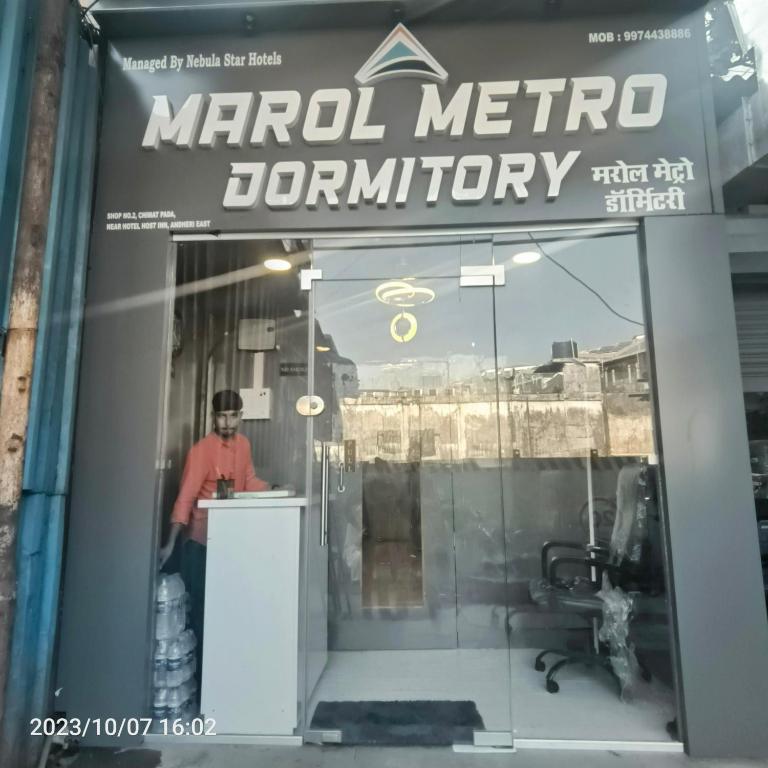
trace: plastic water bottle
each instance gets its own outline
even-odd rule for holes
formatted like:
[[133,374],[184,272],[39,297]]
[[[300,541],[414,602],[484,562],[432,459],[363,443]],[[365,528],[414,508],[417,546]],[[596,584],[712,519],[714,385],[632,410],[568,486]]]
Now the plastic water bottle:
[[167,639],[178,635],[184,630],[187,620],[185,602],[185,588],[184,583],[179,574],[163,574],[158,581],[156,599],[156,639]]
[[178,629],[179,633],[182,633],[187,625],[190,606],[189,607],[190,599],[186,590],[185,585],[179,574],[176,574],[176,581],[178,592]]
[[173,634],[178,635],[183,631],[186,625],[186,612],[184,595],[186,594],[184,583],[179,574],[172,574],[168,580],[168,593],[171,604],[171,625],[173,629]]
[[168,643],[165,639],[155,641],[155,648],[153,656],[153,666],[155,670],[163,669],[163,672],[166,668]]
[[184,631],[181,637],[185,654],[184,664],[188,664],[195,660],[196,655],[195,653],[197,645],[197,641],[192,629],[191,628]]
[[190,670],[190,666],[183,666],[176,670],[170,671],[167,674],[167,685],[170,687],[178,686],[185,682],[195,670]]
[[198,687],[195,677],[197,640],[192,629],[185,629],[190,600],[183,581],[179,574],[162,574],[158,580],[156,599],[156,639],[153,656],[153,691],[152,714],[155,719],[184,717],[184,712],[193,712],[195,708],[195,693]]
[[169,672],[180,669],[182,667],[186,653],[181,637],[172,638],[168,643],[167,660],[166,665]]
[[181,687],[185,701],[190,700],[193,696],[197,689],[197,684],[195,679],[191,677],[181,685]]
[[160,668],[155,668],[153,672],[153,686],[156,688],[162,688],[167,687],[168,683],[168,673],[164,666]]
[[167,718],[168,714],[168,688],[164,687],[159,687],[154,690],[152,710],[152,716],[157,719]]
[[155,635],[157,639],[165,639],[173,635],[174,631],[173,608],[173,601],[170,593],[171,589],[168,577],[164,573],[160,578],[157,586],[156,603],[156,620]]
[[181,686],[175,686],[167,689],[167,717],[170,719],[180,718],[182,715],[183,707],[186,701],[183,690]]
[[194,675],[196,670],[196,666],[193,661],[192,663],[186,663],[179,669],[178,676],[179,684],[185,683],[191,679]]

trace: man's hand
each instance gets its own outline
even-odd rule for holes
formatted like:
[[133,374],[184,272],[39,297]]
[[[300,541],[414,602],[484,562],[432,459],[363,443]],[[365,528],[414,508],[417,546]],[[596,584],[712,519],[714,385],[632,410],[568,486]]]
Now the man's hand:
[[158,568],[162,569],[165,564],[168,560],[173,552],[176,541],[182,526],[180,523],[172,523],[167,541],[165,545],[159,549],[159,563]]
[[159,553],[159,568],[161,570],[170,557],[173,551],[173,543],[169,543],[165,546],[160,548]]

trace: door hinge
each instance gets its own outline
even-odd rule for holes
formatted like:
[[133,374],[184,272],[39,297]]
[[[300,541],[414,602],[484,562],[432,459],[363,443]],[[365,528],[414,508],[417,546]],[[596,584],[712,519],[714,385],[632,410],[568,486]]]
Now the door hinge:
[[499,286],[505,285],[505,273],[503,265],[482,265],[478,266],[462,266],[460,274],[460,287],[476,287]]
[[322,280],[322,270],[318,269],[302,269],[300,272],[300,290],[307,291],[311,290],[313,281]]

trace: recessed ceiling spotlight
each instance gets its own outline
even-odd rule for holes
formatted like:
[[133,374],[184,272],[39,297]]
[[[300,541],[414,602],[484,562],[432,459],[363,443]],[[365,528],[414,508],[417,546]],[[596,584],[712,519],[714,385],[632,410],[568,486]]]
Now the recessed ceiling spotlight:
[[541,253],[538,251],[524,251],[516,254],[512,257],[512,261],[516,264],[523,265],[532,264],[541,259]]
[[271,271],[277,271],[279,272],[291,270],[291,262],[282,258],[268,258],[263,263],[265,268]]

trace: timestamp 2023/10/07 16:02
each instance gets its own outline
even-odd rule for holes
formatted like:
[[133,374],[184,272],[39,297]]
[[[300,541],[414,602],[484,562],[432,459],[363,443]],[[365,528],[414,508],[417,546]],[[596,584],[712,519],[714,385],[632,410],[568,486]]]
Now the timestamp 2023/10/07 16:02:
[[89,735],[116,737],[129,736],[143,736],[149,733],[170,736],[216,736],[216,723],[214,719],[197,717],[181,718],[152,718],[144,717],[122,718],[118,717],[96,718],[75,718],[60,717],[56,718],[33,718],[30,722],[30,735],[43,737],[59,736],[81,739]]

